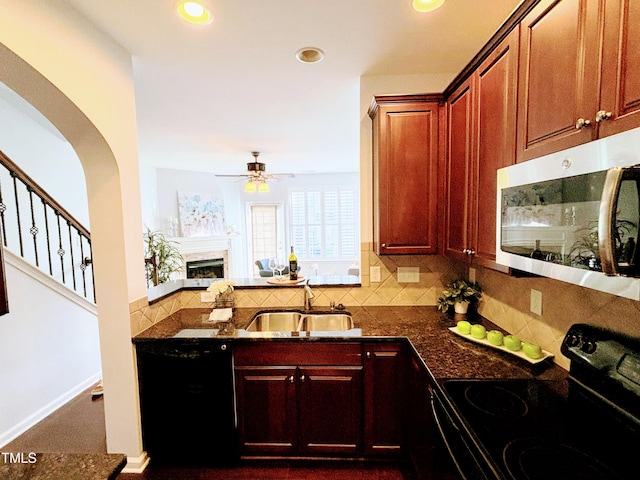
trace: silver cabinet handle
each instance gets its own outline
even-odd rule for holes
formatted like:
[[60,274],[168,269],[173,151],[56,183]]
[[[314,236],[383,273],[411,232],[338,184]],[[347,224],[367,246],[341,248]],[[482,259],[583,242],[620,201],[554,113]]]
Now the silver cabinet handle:
[[366,353],[366,358],[370,359],[371,357],[371,353],[372,352],[368,351]]
[[222,344],[220,347],[220,348],[222,351],[226,351],[227,350],[227,346],[226,344]]
[[575,127],[576,129],[580,129],[588,127],[591,125],[591,121],[587,119],[581,118],[577,120]]
[[305,375],[303,375],[300,377],[300,381],[303,382],[305,382],[306,378],[305,379]]
[[601,110],[596,113],[595,121],[599,123],[606,120],[610,119],[612,116],[612,112],[608,112],[603,110]]

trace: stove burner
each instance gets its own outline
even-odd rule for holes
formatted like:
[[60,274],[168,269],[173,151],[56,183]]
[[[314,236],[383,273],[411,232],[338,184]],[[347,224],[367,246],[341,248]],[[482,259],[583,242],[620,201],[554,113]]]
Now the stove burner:
[[542,480],[556,479],[569,480],[614,480],[622,478],[591,455],[563,444],[551,441],[532,438],[522,438],[509,443],[504,449],[504,460],[508,470],[513,479]]
[[488,414],[504,418],[516,418],[524,416],[528,410],[526,402],[519,396],[515,393],[500,386],[483,384],[476,384],[466,388],[464,392],[465,397],[470,404],[481,411]]

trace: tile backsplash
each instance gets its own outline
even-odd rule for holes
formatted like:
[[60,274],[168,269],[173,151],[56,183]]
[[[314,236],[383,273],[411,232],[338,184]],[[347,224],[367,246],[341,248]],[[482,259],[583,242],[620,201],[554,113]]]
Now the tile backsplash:
[[[523,340],[537,343],[555,355],[555,362],[568,369],[568,362],[560,352],[560,344],[568,328],[575,323],[590,323],[640,337],[640,302],[545,278],[535,277],[517,278],[476,266],[476,279],[485,291],[478,310],[482,315],[510,333],[517,335]],[[313,306],[328,307],[332,301],[346,306],[379,305],[436,305],[444,284],[456,277],[466,276],[467,265],[439,255],[393,256],[379,257],[373,253],[371,243],[362,243],[361,256],[363,269],[360,287],[346,288],[314,288]],[[212,307],[213,304],[200,302],[200,290],[182,291],[149,306],[146,297],[130,304],[131,332],[135,335],[181,308]],[[263,289],[237,289],[235,293],[237,307],[303,307],[303,288],[267,288]],[[415,283],[402,283],[397,280],[397,267],[419,267],[419,281]],[[542,315],[532,314],[529,309],[531,288],[540,291],[543,298]],[[370,282],[369,266],[380,266],[380,282]]]

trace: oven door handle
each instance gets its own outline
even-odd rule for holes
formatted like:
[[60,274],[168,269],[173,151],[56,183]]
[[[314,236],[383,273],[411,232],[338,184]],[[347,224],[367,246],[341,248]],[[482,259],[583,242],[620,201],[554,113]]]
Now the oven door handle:
[[[437,400],[433,392],[430,397],[430,405],[434,421],[451,459],[455,465],[463,480],[469,480],[467,476],[464,473],[464,468],[459,462],[450,444],[442,424],[436,404]],[[454,422],[448,422],[459,434],[460,430]],[[446,415],[446,411],[442,413]]]

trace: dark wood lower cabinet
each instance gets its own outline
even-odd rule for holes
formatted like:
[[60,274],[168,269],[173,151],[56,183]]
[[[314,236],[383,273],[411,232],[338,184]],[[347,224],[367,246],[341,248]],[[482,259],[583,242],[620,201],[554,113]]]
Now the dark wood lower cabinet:
[[240,452],[243,457],[323,458],[411,460],[417,478],[451,478],[447,477],[430,477],[431,473],[444,471],[438,466],[449,457],[436,447],[438,434],[434,426],[429,405],[429,375],[421,360],[405,341],[369,341],[359,342],[312,342],[300,341],[256,342],[234,347],[236,402]]
[[363,371],[360,346],[359,342],[314,343],[298,342],[281,342],[238,346],[235,360],[236,400],[241,456],[276,456],[357,457],[362,455],[363,419],[362,415],[363,395],[362,385]]
[[361,455],[362,437],[362,366],[347,366],[345,367],[307,367],[299,369],[299,421],[300,454],[305,455],[320,455],[356,457]]
[[365,402],[365,455],[378,457],[399,456],[403,442],[405,427],[405,416],[407,399],[406,392],[406,378],[407,366],[405,362],[404,345],[397,343],[372,343],[363,344],[364,354],[365,376],[364,380]]
[[287,456],[295,454],[298,448],[297,435],[297,385],[295,367],[243,366],[235,368],[236,386],[236,399],[241,455],[280,455]]

